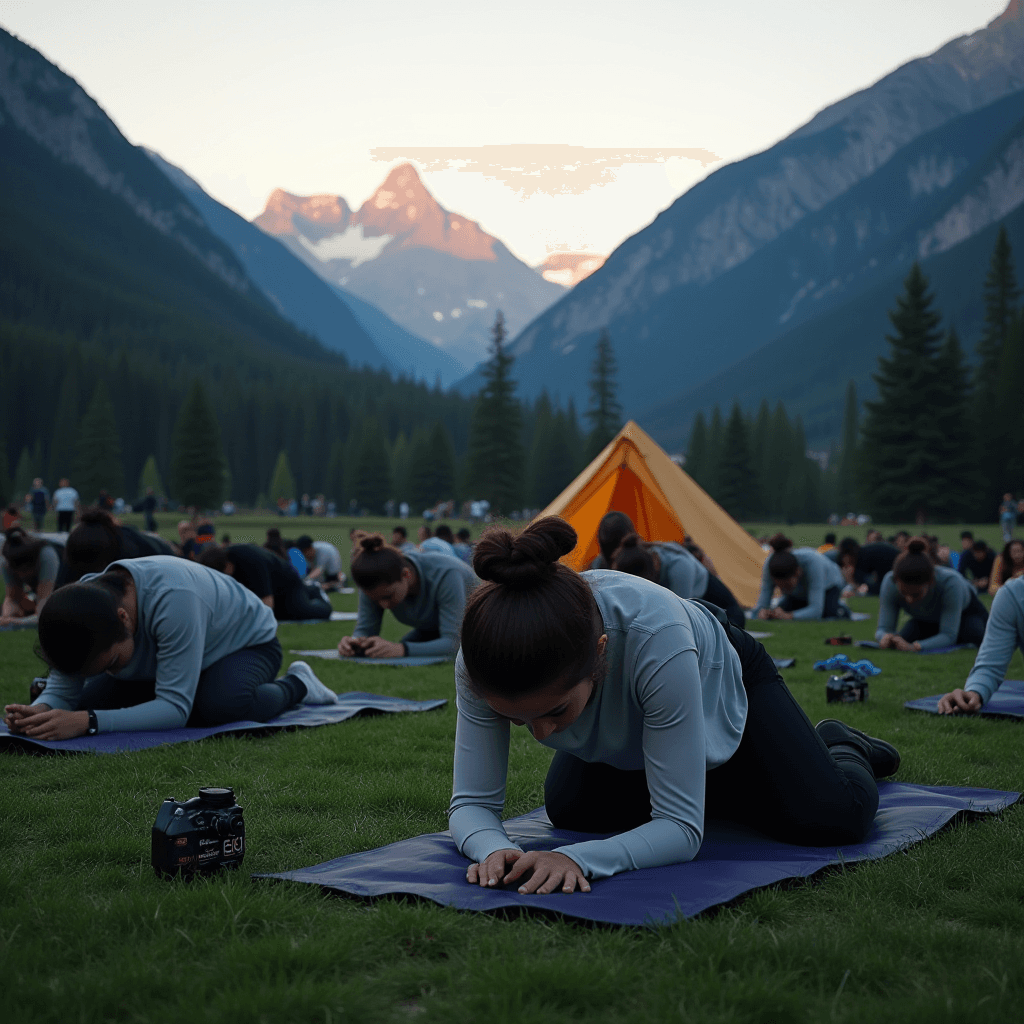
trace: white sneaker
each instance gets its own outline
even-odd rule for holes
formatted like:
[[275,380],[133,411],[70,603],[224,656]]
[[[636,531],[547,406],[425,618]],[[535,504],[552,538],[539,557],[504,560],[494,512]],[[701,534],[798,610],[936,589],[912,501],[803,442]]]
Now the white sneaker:
[[289,667],[286,674],[293,675],[305,684],[307,692],[301,703],[307,705],[324,705],[336,703],[338,699],[337,694],[320,681],[308,664],[303,661],[295,661]]

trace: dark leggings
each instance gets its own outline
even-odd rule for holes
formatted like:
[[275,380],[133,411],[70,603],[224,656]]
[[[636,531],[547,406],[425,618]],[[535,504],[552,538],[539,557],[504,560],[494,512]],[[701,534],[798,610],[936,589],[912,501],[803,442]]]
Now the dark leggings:
[[740,628],[745,628],[745,617],[743,609],[728,587],[718,578],[709,574],[707,587],[702,599],[722,609],[732,624]]
[[309,586],[297,580],[296,585],[279,597],[275,597],[275,615],[278,620],[300,621],[311,619],[329,619],[333,607],[320,596],[319,587]]
[[[955,644],[973,644],[980,647],[987,626],[988,612],[975,593],[967,608],[962,613],[958,634],[955,640]],[[927,639],[936,635],[939,631],[939,623],[910,618],[899,632],[904,639],[911,643]]]
[[[860,842],[870,829],[878,806],[878,788],[866,759],[844,746],[829,750],[791,694],[764,648],[744,631],[732,627],[731,639],[739,654],[748,701],[747,721],[739,747],[727,763],[706,773],[705,818],[724,819],[751,826],[777,840],[807,846],[829,846]],[[560,750],[555,754],[544,785],[547,815],[555,826],[583,832],[604,833],[630,830],[650,820],[651,806],[645,770],[625,771],[600,762],[587,762]]]
[[[274,680],[282,662],[282,648],[276,638],[269,642],[229,654],[201,672],[188,724],[194,727],[208,727],[241,720],[263,722],[272,719],[303,699],[307,689],[301,681],[290,675]],[[124,681],[105,673],[86,680],[79,702],[79,710],[108,710],[134,706],[155,699],[155,681]]]
[[[847,608],[840,603],[841,593],[841,588],[837,586],[825,590],[822,619],[833,619],[848,618]],[[782,610],[790,613],[807,607],[809,601],[786,594],[781,601],[779,606]]]

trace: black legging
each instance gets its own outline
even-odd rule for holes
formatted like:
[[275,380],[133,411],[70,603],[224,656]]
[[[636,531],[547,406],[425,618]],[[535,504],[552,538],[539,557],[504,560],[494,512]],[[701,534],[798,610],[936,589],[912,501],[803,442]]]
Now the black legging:
[[[306,697],[306,685],[290,675],[275,679],[283,658],[280,642],[276,638],[269,642],[230,653],[201,672],[188,724],[195,727],[210,727],[236,721],[269,721]],[[123,681],[106,673],[87,679],[79,699],[78,710],[110,710],[134,706],[155,699],[155,681]]]
[[299,621],[314,619],[329,619],[333,607],[320,596],[319,588],[314,585],[309,586],[296,579],[296,585],[275,599],[275,615],[278,620]]
[[[748,701],[748,714],[740,746],[727,763],[706,773],[705,817],[731,820],[753,827],[778,840],[808,846],[832,846],[862,841],[873,823],[878,804],[877,786],[866,758],[845,746],[829,750],[791,694],[764,648],[743,630],[731,628],[731,639],[739,654]],[[605,833],[627,831],[650,820],[651,806],[645,770],[625,771],[600,762],[586,762],[564,751],[556,752],[545,782],[546,814],[555,826],[581,832]]]
[[[841,588],[837,586],[828,588],[825,592],[821,619],[839,619],[848,617],[847,607],[841,604]],[[785,595],[779,605],[782,610],[790,613],[807,607],[808,603],[806,599],[795,597],[791,595]]]
[[718,578],[709,574],[707,587],[702,599],[724,610],[731,624],[741,628],[745,628],[745,617],[743,609],[728,587]]
[[[980,647],[987,626],[988,612],[975,593],[971,601],[962,614],[958,634],[955,640],[955,644],[973,644]],[[911,643],[923,640],[935,636],[939,631],[940,623],[910,618],[899,632],[904,639]]]

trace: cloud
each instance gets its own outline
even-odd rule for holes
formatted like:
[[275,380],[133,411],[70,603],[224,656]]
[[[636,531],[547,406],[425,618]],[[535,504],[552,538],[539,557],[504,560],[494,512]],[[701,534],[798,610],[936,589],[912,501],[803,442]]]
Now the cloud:
[[415,161],[426,171],[454,170],[481,174],[486,178],[499,181],[524,198],[537,194],[558,195],[579,195],[615,181],[617,169],[629,164],[663,164],[672,158],[697,161],[705,167],[720,160],[716,154],[703,148],[594,148],[581,146],[536,144],[514,144],[471,147],[379,147],[370,150],[372,160],[393,163],[397,161]]

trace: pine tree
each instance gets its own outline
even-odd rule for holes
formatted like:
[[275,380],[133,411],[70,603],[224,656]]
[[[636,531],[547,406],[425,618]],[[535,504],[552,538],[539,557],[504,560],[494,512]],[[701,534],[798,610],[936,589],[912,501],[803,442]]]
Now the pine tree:
[[378,421],[370,417],[363,424],[353,483],[350,492],[360,508],[365,508],[376,514],[382,514],[386,502],[391,495],[391,481],[390,454],[386,438]]
[[768,485],[764,475],[771,425],[771,414],[767,399],[762,399],[757,416],[751,428],[751,492],[749,513],[752,517],[763,518],[767,513],[767,493]]
[[851,380],[847,384],[843,423],[842,446],[837,460],[835,501],[840,515],[857,509],[857,489],[856,484],[859,453],[859,412],[857,394],[855,383]]
[[997,416],[1002,424],[1006,456],[997,480],[999,486],[997,490],[1007,491],[1019,495],[1024,494],[1024,402],[1020,399],[1024,392],[1024,311],[1017,310],[1011,320],[1000,361],[1000,377],[996,395]]
[[165,496],[166,494],[154,455],[149,455],[141,472],[138,487],[138,495],[144,495],[148,488],[152,488],[155,496]]
[[276,507],[281,499],[289,502],[297,497],[295,481],[286,451],[282,450],[279,455],[271,478],[268,497],[272,506]]
[[886,522],[910,521],[933,514],[945,504],[945,476],[938,452],[942,442],[938,420],[938,405],[944,398],[938,375],[937,356],[942,339],[940,314],[932,308],[933,297],[928,290],[928,282],[916,262],[904,282],[904,292],[889,315],[895,331],[886,337],[890,344],[890,355],[879,359],[879,372],[873,375],[879,390],[879,400],[865,403],[863,476],[861,482],[862,493],[871,497],[871,514]]
[[111,497],[121,495],[124,489],[124,477],[121,450],[115,419],[114,409],[105,383],[100,380],[79,427],[76,451],[74,481],[84,503],[88,504],[95,500],[101,490],[106,490]]
[[545,475],[545,464],[550,459],[554,414],[552,404],[546,390],[542,390],[541,394],[535,402],[531,419],[533,429],[528,461],[526,500],[531,505],[542,507],[546,504],[539,495],[545,490],[543,482]]
[[549,418],[543,437],[539,435],[535,446],[534,457],[533,502],[541,510],[557,497],[574,478],[575,469],[568,418],[562,410],[558,410]]
[[606,329],[602,329],[597,342],[590,383],[590,404],[586,416],[591,428],[587,441],[587,460],[595,458],[616,435],[621,426],[622,409],[617,399],[617,386],[616,381],[617,365],[610,337]]
[[325,477],[325,494],[328,500],[333,500],[339,507],[343,504],[344,492],[344,444],[341,440],[336,438],[331,445]]
[[20,505],[26,495],[31,490],[32,482],[36,474],[32,460],[32,455],[28,447],[24,447],[18,461],[15,472],[13,487],[13,500]]
[[702,411],[698,411],[691,427],[688,447],[686,453],[685,471],[697,483],[706,490],[710,469],[708,428]]
[[522,493],[524,466],[524,456],[521,440],[522,428],[520,406],[514,395],[516,385],[510,374],[514,360],[507,350],[506,332],[503,315],[499,311],[493,328],[489,359],[482,371],[486,383],[478,397],[471,422],[467,460],[467,485],[474,498],[489,500],[494,512],[509,513],[517,507]]
[[391,465],[392,469],[392,488],[397,502],[409,501],[412,447],[404,431],[399,431],[392,449]]
[[780,401],[772,414],[765,449],[765,460],[761,473],[766,519],[777,520],[785,518],[785,504],[793,460],[794,442],[792,429],[784,404]]
[[734,403],[730,416],[725,428],[718,474],[718,501],[726,511],[737,520],[747,516],[751,471],[748,427],[738,403]]
[[219,504],[224,494],[226,465],[221,442],[220,428],[201,381],[197,378],[193,383],[179,413],[172,443],[171,480],[175,499],[186,507],[211,508]]
[[418,512],[454,497],[455,473],[454,458],[451,440],[442,422],[437,420],[430,432],[419,431],[411,455],[409,477],[409,490],[413,509]]
[[589,462],[586,458],[585,441],[579,424],[574,401],[570,398],[565,411],[565,432],[566,442],[572,458],[572,476],[575,477]]
[[[79,388],[77,366],[78,359],[73,357],[65,368],[58,399],[54,420],[49,463],[49,478],[55,486],[61,477],[70,477],[74,463],[79,417]],[[77,346],[70,351],[77,354]]]
[[719,471],[721,463],[724,439],[724,426],[720,408],[716,405],[713,410],[708,431],[708,467],[706,475],[706,482],[702,485],[709,495],[717,500],[719,492]]
[[6,439],[3,431],[2,424],[0,424],[0,507],[5,508],[14,500],[14,492],[13,481],[10,475]]

